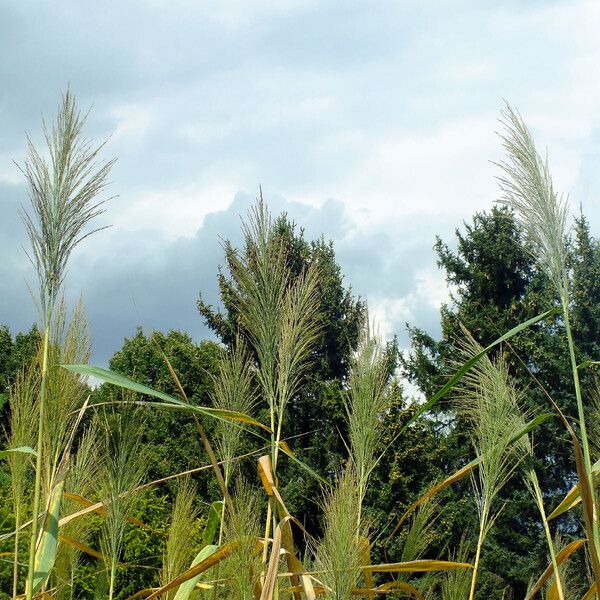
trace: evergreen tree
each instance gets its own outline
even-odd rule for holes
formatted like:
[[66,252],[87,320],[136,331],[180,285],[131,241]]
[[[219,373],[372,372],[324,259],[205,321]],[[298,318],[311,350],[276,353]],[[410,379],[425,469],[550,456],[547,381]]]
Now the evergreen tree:
[[[511,328],[553,306],[556,300],[543,274],[538,271],[519,227],[509,209],[496,207],[489,213],[475,214],[472,224],[465,225],[464,233],[456,231],[457,245],[454,251],[438,237],[435,245],[439,266],[444,269],[451,292],[450,301],[441,308],[442,339],[437,341],[421,329],[409,328],[412,349],[404,362],[405,374],[429,397],[439,389],[456,366],[453,362],[454,340],[461,335],[461,323],[485,346]],[[484,572],[479,585],[479,597],[497,598],[505,587],[515,598],[523,596],[530,578],[544,569],[545,552],[539,518],[520,479],[515,477],[503,492],[505,507],[484,548],[483,561]],[[511,371],[520,386],[527,389],[524,409],[539,413],[552,411],[546,393],[558,400],[568,414],[577,415],[563,330],[550,320],[522,332],[505,346]],[[575,327],[582,360],[597,354],[600,311],[598,274],[600,266],[598,243],[591,238],[586,221],[582,218],[577,223],[575,243],[572,248]],[[552,509],[572,484],[574,468],[571,449],[559,420],[549,420],[533,433],[539,472],[547,506]],[[446,429],[449,453],[446,457],[451,472],[470,460],[472,453],[465,425],[454,408],[454,399],[450,395],[436,410],[434,416]],[[473,532],[473,511],[455,511],[454,536],[458,540],[463,531]],[[464,481],[449,493],[449,511],[459,498],[469,494],[469,482]],[[568,523],[563,529],[574,532]]]
[[588,221],[582,213],[576,220],[575,227],[573,258],[573,272],[572,295],[574,300],[573,315],[574,332],[577,346],[580,356],[580,362],[587,360],[598,360],[600,356],[600,285],[600,242],[591,235]]
[[35,355],[38,351],[41,338],[40,333],[36,325],[33,325],[28,332],[19,332],[13,337],[7,325],[0,327],[0,424],[6,425],[6,415],[5,408],[7,397],[8,388],[13,381],[18,371],[31,363]]

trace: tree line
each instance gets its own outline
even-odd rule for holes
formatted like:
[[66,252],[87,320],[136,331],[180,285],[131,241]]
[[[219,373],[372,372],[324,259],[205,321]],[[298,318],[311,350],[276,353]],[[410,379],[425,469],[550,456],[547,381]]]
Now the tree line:
[[[451,394],[404,435],[396,439],[395,433],[410,417],[419,401],[403,393],[403,377],[414,383],[426,398],[432,396],[452,373],[455,343],[464,325],[484,347],[513,325],[533,317],[556,298],[546,276],[537,266],[521,228],[510,209],[499,207],[476,215],[456,231],[455,241],[436,239],[434,247],[451,292],[440,313],[442,334],[439,339],[409,324],[410,348],[403,354],[394,340],[386,344],[387,368],[394,381],[389,404],[382,416],[384,427],[379,446],[386,451],[376,468],[364,508],[374,530],[382,532],[374,547],[377,559],[396,558],[405,541],[391,533],[404,510],[435,480],[464,466],[473,455],[467,425]],[[318,295],[323,323],[311,358],[305,386],[293,397],[286,415],[285,429],[288,446],[322,478],[338,472],[347,458],[344,395],[348,380],[351,353],[357,348],[362,321],[368,316],[365,300],[355,295],[344,279],[332,244],[323,238],[311,240],[284,214],[274,222],[278,238],[283,244],[295,277],[317,262],[322,272]],[[217,274],[222,306],[210,307],[200,294],[197,310],[217,339],[195,343],[188,333],[178,331],[145,333],[140,329],[110,358],[110,369],[168,393],[178,392],[162,353],[167,355],[189,399],[201,405],[209,404],[221,358],[233,342],[240,325],[232,295],[232,276],[227,267],[234,251],[249,253],[251,249],[226,247],[223,269]],[[536,512],[518,481],[502,489],[503,508],[483,553],[479,595],[498,599],[507,591],[515,598],[524,596],[532,577],[545,568],[544,535]],[[565,361],[566,339],[554,317],[523,332],[505,345],[511,375],[526,389],[525,407],[534,410],[547,403],[546,397],[569,399],[570,378]],[[577,217],[568,256],[573,288],[573,327],[582,361],[600,356],[600,245],[583,214]],[[143,443],[148,453],[149,479],[154,480],[194,468],[200,460],[209,463],[190,415],[173,412],[150,412],[144,416]],[[561,500],[576,476],[566,437],[558,422],[549,419],[534,432],[536,462],[546,503],[551,507]],[[450,541],[461,540],[471,548],[476,541],[477,522],[466,480],[449,489],[440,497],[436,520],[427,531],[427,556],[435,557],[445,551]],[[318,536],[320,520],[313,517],[323,511],[321,482],[290,459],[281,465],[282,493],[292,514],[305,523],[311,534]],[[0,399],[5,399],[10,384],[38,352],[40,332],[35,325],[28,331],[11,335],[7,326],[0,328]],[[126,544],[125,561],[142,562],[159,569],[165,538],[150,536],[131,525]],[[137,509],[152,528],[163,529],[174,502],[176,486],[170,482],[146,495]],[[122,570],[122,597],[151,584],[156,573]],[[193,474],[199,501],[206,503],[219,494],[211,473]],[[119,392],[105,384],[92,392],[92,402],[107,402]],[[576,519],[570,519],[556,531],[567,540],[580,534]],[[3,494],[4,529],[10,526],[13,511],[8,494]],[[1,569],[1,589],[9,589],[11,572],[8,564]],[[581,383],[587,391],[593,391],[595,372],[589,369]],[[9,427],[8,406],[2,401],[2,428]],[[242,439],[240,453],[251,450],[255,439]],[[79,569],[93,571],[94,564],[84,559]],[[254,464],[242,465],[252,475]],[[565,410],[575,415],[573,402]],[[3,467],[5,488],[9,476]]]

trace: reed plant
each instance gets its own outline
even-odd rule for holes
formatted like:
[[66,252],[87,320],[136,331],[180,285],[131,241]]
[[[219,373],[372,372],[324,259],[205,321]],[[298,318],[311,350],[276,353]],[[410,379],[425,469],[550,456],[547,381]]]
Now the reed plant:
[[58,365],[76,363],[87,363],[91,354],[91,340],[81,298],[68,318],[64,299],[60,298],[55,308],[48,349],[48,362],[51,366],[48,372],[46,387],[46,420],[42,460],[44,489],[49,489],[61,459],[63,451],[72,432],[72,428],[78,417],[78,411],[90,393],[87,383],[79,376],[58,367]]
[[138,497],[135,493],[142,481],[148,466],[146,455],[141,441],[143,430],[143,421],[141,409],[127,403],[119,411],[111,410],[100,416],[99,428],[103,433],[101,454],[102,460],[98,475],[99,493],[105,512],[102,524],[101,546],[107,559],[108,599],[112,600],[115,594],[117,571],[122,552],[124,535],[129,520],[133,515]]
[[[292,277],[282,239],[277,236],[272,219],[261,197],[243,227],[246,252],[242,255],[226,241],[225,248],[233,283],[233,292],[240,325],[256,358],[256,375],[261,395],[269,409],[270,441],[270,468],[275,478],[280,453],[286,404],[298,393],[319,333],[318,310],[318,265],[312,265],[297,277]],[[276,529],[278,508],[270,494],[264,534],[265,539]],[[266,545],[263,560],[266,566],[267,553]]]
[[[160,578],[161,585],[165,585],[188,568],[194,557],[194,551],[198,530],[196,526],[200,510],[197,501],[197,489],[188,476],[178,481],[176,495],[173,505]],[[172,600],[175,596],[175,591],[169,591],[166,596],[167,600]]]
[[586,413],[581,387],[579,371],[586,366],[578,363],[570,313],[571,306],[567,243],[568,202],[554,190],[547,157],[543,158],[538,152],[531,134],[518,112],[507,105],[502,117],[503,131],[500,136],[508,158],[499,163],[501,170],[499,181],[503,194],[503,202],[515,211],[531,244],[535,259],[553,284],[560,301],[562,320],[566,335],[577,409],[577,432],[571,430],[582,494],[585,494],[584,515],[588,538],[588,544],[597,588],[600,589],[600,531],[598,523],[598,498],[594,479]]
[[241,326],[257,359],[257,377],[263,397],[269,409],[269,418],[271,431],[271,454],[273,471],[276,472],[286,405],[298,391],[309,364],[309,360],[319,331],[318,314],[318,265],[313,265],[298,277],[293,278],[287,261],[286,250],[273,225],[272,218],[261,197],[243,225],[243,231],[246,250],[243,256],[226,241],[225,248],[234,285],[233,292]]
[[[20,533],[31,524],[26,598],[75,598],[77,566],[82,553],[95,557],[101,569],[95,596],[112,600],[119,594],[118,583],[126,528],[141,525],[132,515],[142,489],[179,479],[157,587],[139,591],[133,598],[185,600],[199,596],[237,600],[314,599],[318,595],[337,600],[393,594],[412,598],[475,599],[486,538],[502,509],[501,490],[519,471],[540,514],[551,565],[531,586],[530,597],[541,592],[559,600],[572,597],[567,560],[578,549],[587,545],[596,585],[600,580],[596,482],[594,413],[583,402],[576,351],[570,320],[569,272],[567,260],[567,204],[554,190],[547,162],[539,154],[518,112],[506,107],[502,137],[507,156],[500,179],[504,200],[520,218],[542,269],[556,289],[568,344],[577,413],[576,427],[558,404],[552,403],[553,415],[522,412],[523,394],[513,383],[501,344],[556,312],[554,307],[507,332],[484,348],[466,330],[458,344],[456,372],[436,395],[426,400],[396,436],[453,390],[472,437],[476,458],[436,484],[409,506],[393,533],[405,525],[397,562],[372,564],[371,541],[384,533],[371,530],[365,507],[371,474],[383,457],[380,446],[394,374],[386,347],[366,321],[344,385],[347,426],[345,463],[341,473],[318,475],[291,449],[286,438],[287,407],[298,396],[308,376],[322,326],[319,299],[322,274],[316,262],[294,276],[287,249],[261,197],[243,224],[244,252],[225,242],[237,331],[222,360],[208,407],[190,402],[168,358],[164,356],[179,393],[179,398],[103,368],[87,366],[91,345],[81,304],[69,316],[60,294],[71,253],[94,229],[90,221],[100,214],[112,161],[99,161],[101,147],[81,139],[86,115],[81,115],[70,92],[65,93],[55,125],[44,129],[48,157],[42,156],[31,142],[23,171],[29,185],[31,209],[23,214],[31,245],[30,257],[37,270],[43,336],[39,359],[19,375],[10,392],[11,420],[5,452],[11,474],[16,529],[0,539],[14,541],[12,595],[18,597]],[[211,463],[152,482],[144,482],[147,461],[142,438],[144,410],[175,410],[192,414]],[[560,417],[572,441],[580,482],[549,516],[535,465],[535,449],[530,434],[543,419]],[[473,554],[464,539],[450,554],[453,560],[428,557],[436,520],[442,508],[434,496],[465,476],[471,476],[478,518],[477,542]],[[288,508],[277,468],[284,456],[302,467],[303,476],[319,478],[323,486],[321,538],[314,541]],[[558,543],[551,533],[550,520],[582,503],[587,539]],[[213,470],[222,498],[210,506],[198,548],[198,518],[202,511],[192,473]],[[94,405],[95,418],[83,418],[89,407],[87,374],[125,389],[123,400]],[[242,479],[237,466],[242,459],[262,453],[257,460],[262,492]],[[100,551],[88,546],[91,514],[100,522]],[[247,427],[254,431],[258,450],[241,455]],[[304,555],[297,550],[297,535],[304,536]],[[266,424],[251,415],[266,414]],[[592,585],[586,597],[597,593]]]
[[235,549],[219,571],[218,575],[222,582],[216,585],[219,598],[230,600],[251,600],[255,598],[256,590],[260,587],[261,557],[256,548],[256,544],[261,532],[261,513],[258,501],[257,490],[252,488],[245,480],[240,478],[236,483],[233,490],[231,508],[225,513],[224,522],[224,540],[228,543],[235,543]]
[[[463,600],[469,596],[472,581],[472,577],[468,570],[449,570],[441,579],[441,600]],[[467,562],[471,553],[466,539],[462,537],[453,557],[453,559],[459,562]]]
[[360,488],[355,468],[349,467],[341,474],[336,484],[326,495],[323,508],[324,530],[323,536],[316,550],[315,566],[322,572],[321,578],[325,591],[325,597],[334,600],[348,600],[359,581],[361,574],[361,567],[364,563],[364,553],[359,541],[367,535],[360,518]]
[[[236,411],[247,414],[252,414],[257,402],[255,385],[251,367],[251,361],[244,338],[238,334],[232,347],[220,363],[218,375],[214,378],[214,386],[212,394],[214,408]],[[240,450],[243,430],[232,421],[220,420],[215,425],[215,432],[216,450],[223,464],[224,478],[227,487],[229,485],[235,464],[234,459]]]
[[415,513],[405,535],[400,556],[400,561],[405,562],[413,561],[423,557],[429,549],[430,545],[434,542],[436,534],[436,521],[441,511],[439,503],[434,497],[420,506]]
[[[8,430],[6,434],[6,445],[7,449],[30,448],[35,445],[35,433],[39,410],[38,397],[40,375],[37,358],[33,363],[19,372],[15,382],[9,391],[10,420]],[[29,488],[28,483],[31,457],[30,453],[12,452],[7,457],[11,480],[11,489],[15,526],[13,557],[13,576],[12,593],[13,597],[17,596],[20,577],[20,530],[23,520],[27,516]]]
[[70,256],[77,245],[92,232],[87,225],[102,212],[104,200],[97,200],[106,188],[113,160],[102,162],[99,157],[104,144],[96,146],[81,137],[87,115],[82,115],[69,89],[63,98],[55,123],[50,128],[43,124],[47,156],[42,155],[28,137],[28,156],[22,169],[29,187],[30,209],[22,214],[30,242],[30,258],[37,272],[39,288],[38,306],[42,323],[43,338],[36,452],[35,481],[33,491],[32,527],[29,550],[29,568],[26,590],[26,600],[33,598],[35,560],[42,493],[44,441],[53,443],[46,430],[47,417],[48,377],[50,364],[51,331],[54,314]]
[[373,335],[367,318],[363,326],[357,349],[352,358],[348,389],[345,402],[348,424],[350,456],[355,473],[356,483],[358,490],[357,502],[359,527],[362,514],[362,506],[366,493],[369,478],[378,461],[376,455],[383,426],[383,415],[388,403],[387,387],[390,378],[389,361],[381,341],[377,336]]
[[534,464],[535,458],[533,444],[528,436],[524,436],[523,441],[526,453],[523,463],[523,477],[526,485],[533,499],[538,510],[543,527],[549,552],[551,563],[553,567],[553,586],[555,590],[555,597],[559,600],[564,600],[565,596],[563,582],[563,576],[557,560],[557,554],[556,545],[551,533],[547,510],[546,509],[541,484],[536,470]]
[[[519,413],[518,398],[509,383],[507,367],[501,356],[496,363],[484,355],[464,377],[459,393],[459,409],[471,424],[471,436],[476,453],[482,460],[476,475],[472,479],[479,519],[479,530],[469,599],[474,600],[476,584],[483,544],[498,514],[494,509],[494,505],[501,490],[513,474],[525,456],[526,449],[522,439],[513,444],[513,439],[516,433],[523,428],[525,422]],[[481,353],[483,349],[466,331],[460,343],[460,351],[464,362]]]
[[[77,511],[81,506],[81,499],[91,498],[97,488],[102,459],[102,449],[100,437],[97,427],[97,421],[93,420],[79,438],[77,449],[66,479],[65,491],[62,506],[62,512],[67,515]],[[56,559],[53,571],[53,578],[57,600],[73,600],[76,596],[76,584],[77,570],[80,565],[81,557],[85,550],[89,551],[88,541],[94,524],[91,519],[76,519],[63,526],[61,533],[63,540],[68,540],[76,543],[63,543],[58,546]]]

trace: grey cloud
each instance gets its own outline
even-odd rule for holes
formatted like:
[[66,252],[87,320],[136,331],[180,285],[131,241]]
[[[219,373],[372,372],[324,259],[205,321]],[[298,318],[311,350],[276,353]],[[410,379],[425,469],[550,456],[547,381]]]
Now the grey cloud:
[[27,242],[23,225],[19,216],[18,212],[25,199],[25,191],[24,186],[11,185],[0,182],[0,243],[2,247],[0,266],[0,323],[8,323],[15,330],[28,330],[31,325],[37,318],[37,314],[33,301],[28,292],[28,285],[35,289],[36,279],[35,272],[23,248],[27,246]]
[[[227,2],[96,2],[92,4],[67,0],[61,4],[8,1],[0,9],[0,50],[7,59],[0,64],[0,131],[2,152],[18,157],[23,154],[23,131],[39,132],[39,114],[53,115],[60,92],[70,81],[83,106],[96,105],[89,124],[89,135],[104,137],[119,125],[113,110],[124,105],[151,112],[149,127],[138,144],[115,140],[115,150],[121,158],[114,175],[121,193],[143,186],[177,185],[202,169],[247,174],[247,186],[263,180],[277,189],[298,188],[353,171],[361,149],[339,146],[325,151],[322,142],[328,135],[359,130],[367,135],[428,128],[451,116],[496,111],[501,95],[510,95],[525,77],[543,79],[548,74],[523,60],[552,59],[544,42],[535,45],[526,37],[527,57],[520,52],[525,33],[501,30],[493,3],[474,10],[468,2],[398,2],[351,3],[340,8],[339,2],[300,3],[287,9],[257,7],[250,13],[236,3],[228,4],[241,22],[235,27],[226,22]],[[449,84],[439,79],[453,63],[471,60],[475,47],[477,57],[511,64],[491,81]],[[181,134],[184,128],[199,130],[192,139]],[[520,6],[517,2],[505,9],[509,15]]]
[[[86,251],[85,245],[76,251],[71,264],[65,288],[68,300],[73,304],[81,290],[92,331],[95,349],[94,362],[105,365],[112,353],[121,346],[124,337],[131,336],[139,324],[147,330],[182,329],[198,340],[210,336],[195,308],[200,290],[209,303],[219,306],[216,273],[224,258],[219,239],[231,239],[234,244],[240,243],[240,216],[245,216],[255,198],[250,194],[239,192],[227,210],[209,213],[194,236],[167,242],[151,231],[141,231],[134,234],[111,229],[95,235],[93,251]],[[331,200],[316,208],[266,195],[273,215],[285,211],[298,227],[304,227],[308,240],[323,236],[333,239],[346,284],[363,297],[378,293],[400,297],[408,293],[414,285],[415,270],[427,263],[427,247],[431,245],[424,235],[420,251],[414,244],[394,246],[392,239],[383,234],[367,238],[354,232],[341,203]],[[2,298],[0,322],[7,322],[13,330],[27,329],[36,316],[24,284],[18,285],[18,279],[33,276],[20,246],[24,242],[22,226],[14,214],[24,187],[12,186],[8,194],[5,186],[0,192],[0,214],[7,215],[10,221],[3,221],[1,230],[8,260],[3,261],[0,293]],[[436,322],[435,310],[423,309],[418,325],[427,326]],[[404,341],[404,323],[394,323],[396,330]],[[414,249],[422,253],[423,259],[415,260]]]
[[[0,174],[11,168],[9,158],[23,158],[26,130],[40,139],[40,114],[54,115],[60,93],[69,81],[83,108],[95,104],[86,133],[99,139],[117,131],[106,152],[120,157],[113,173],[114,188],[123,198],[185,187],[204,180],[230,183],[232,189],[250,189],[261,180],[269,189],[299,197],[320,189],[342,189],[346,178],[364,163],[376,137],[426,134],[445,120],[497,111],[501,96],[538,101],[555,81],[544,65],[564,66],[564,56],[573,50],[553,41],[551,33],[510,26],[525,8],[516,0],[498,7],[496,2],[436,1],[349,3],[329,2],[295,3],[287,10],[257,2],[251,13],[240,1],[229,4],[239,15],[224,15],[228,2],[152,1],[35,3],[7,0],[0,7],[0,94]],[[217,302],[215,273],[222,258],[218,235],[239,239],[239,213],[244,213],[254,194],[239,194],[227,210],[210,213],[194,236],[169,241],[161,231],[104,231],[74,253],[66,289],[72,300],[82,289],[96,342],[96,362],[103,362],[137,326],[188,329],[198,340],[207,334],[194,306],[200,289],[210,302]],[[311,238],[322,234],[335,240],[337,254],[348,284],[359,294],[403,299],[414,289],[416,272],[436,263],[431,248],[436,232],[449,239],[456,224],[419,216],[398,225],[398,230],[382,229],[367,234],[355,228],[356,215],[346,215],[342,202],[331,200],[315,209],[266,193],[274,212],[286,209]],[[24,187],[0,183],[0,322],[7,321],[13,329],[26,329],[36,316],[23,281],[35,282],[35,276],[21,249],[24,239],[16,210],[25,197]],[[470,65],[473,57],[495,68],[492,75],[450,82],[443,77],[455,66]],[[413,311],[417,324],[432,329],[438,321],[436,311],[423,302]],[[594,187],[592,156],[586,170]],[[404,323],[394,323],[395,332],[402,334]],[[128,134],[119,134],[121,125],[132,127]],[[126,109],[131,112],[122,119],[115,112]]]

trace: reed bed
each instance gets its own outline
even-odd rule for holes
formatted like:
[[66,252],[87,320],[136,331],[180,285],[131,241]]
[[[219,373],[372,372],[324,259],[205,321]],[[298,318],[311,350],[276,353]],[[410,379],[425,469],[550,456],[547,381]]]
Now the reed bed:
[[[409,507],[390,537],[403,532],[401,549],[396,561],[372,564],[372,543],[390,532],[374,530],[364,509],[372,474],[382,457],[379,441],[394,381],[384,344],[365,321],[345,389],[347,460],[339,471],[319,480],[322,486],[320,536],[315,540],[288,509],[279,478],[281,460],[294,460],[308,477],[318,476],[286,443],[287,409],[309,377],[322,320],[319,310],[319,264],[294,275],[285,248],[261,197],[243,223],[244,252],[224,243],[239,326],[215,376],[210,407],[190,402],[167,356],[163,356],[179,393],[173,396],[111,371],[88,365],[90,341],[81,304],[70,316],[59,296],[70,256],[79,243],[96,230],[92,222],[104,209],[106,186],[113,161],[99,158],[105,147],[82,139],[85,118],[68,90],[52,127],[44,127],[46,155],[31,143],[22,171],[29,186],[31,207],[23,216],[39,281],[38,301],[43,334],[38,358],[20,373],[9,393],[11,419],[2,458],[8,460],[16,528],[0,538],[10,549],[13,570],[12,598],[75,598],[80,560],[96,561],[97,573],[90,597],[116,599],[124,557],[125,534],[129,527],[146,527],[134,512],[142,491],[165,481],[145,482],[148,463],[142,442],[144,416],[150,411],[177,410],[192,416],[209,463],[198,468],[213,472],[220,495],[198,503],[198,494],[187,473],[174,473],[165,479],[179,481],[166,536],[162,565],[153,588],[138,590],[131,598],[263,600],[366,597],[475,599],[486,539],[503,507],[500,492],[510,479],[520,478],[539,513],[547,544],[548,568],[531,584],[527,599],[540,594],[548,598],[598,597],[600,588],[600,536],[598,523],[596,414],[585,406],[578,374],[590,364],[579,364],[570,319],[567,204],[554,190],[547,161],[541,158],[520,115],[509,106],[503,114],[501,140],[507,153],[498,177],[504,199],[522,222],[540,265],[555,287],[560,304],[515,327],[484,349],[466,329],[456,345],[455,375],[418,409],[413,421],[451,392],[457,397],[472,440],[474,459],[441,481],[431,482],[426,493]],[[512,380],[501,344],[559,311],[567,340],[578,416],[572,419],[553,401],[533,415],[522,411],[523,391]],[[531,432],[548,418],[560,419],[571,442],[578,480],[563,502],[549,511],[534,465]],[[444,558],[428,554],[442,504],[435,496],[465,477],[470,477],[480,530],[475,549],[460,540],[450,540]],[[580,505],[586,538],[567,542],[552,536],[549,522]],[[123,389],[121,400],[100,404],[90,403],[87,375]],[[570,557],[585,551],[590,565],[586,589],[575,592],[569,576]],[[241,466],[255,460],[258,474],[252,481]],[[100,529],[99,547],[90,546],[92,528]],[[25,569],[23,535],[30,537]]]

